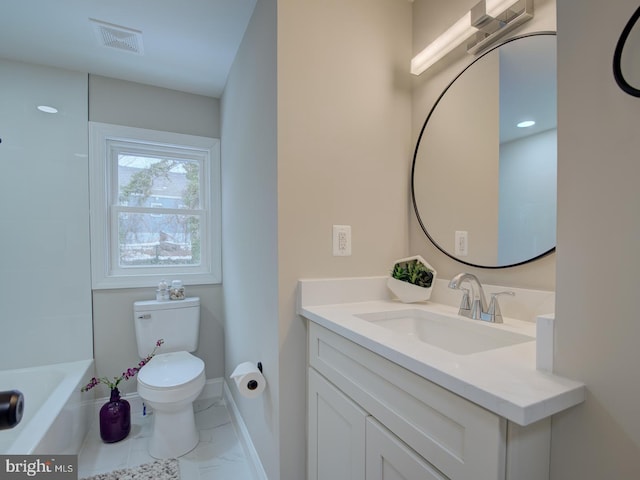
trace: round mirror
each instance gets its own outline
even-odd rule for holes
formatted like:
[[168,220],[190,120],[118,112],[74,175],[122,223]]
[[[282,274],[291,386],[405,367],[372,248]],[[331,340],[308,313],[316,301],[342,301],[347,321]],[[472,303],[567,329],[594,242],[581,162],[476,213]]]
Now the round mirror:
[[478,58],[454,79],[439,97],[428,116],[419,135],[414,155],[411,178],[413,203],[418,220],[424,232],[436,247],[451,258],[468,265],[486,268],[503,268],[522,264],[549,254],[556,248],[556,186],[557,142],[556,99],[556,38],[554,33],[545,32],[516,37],[490,50]]

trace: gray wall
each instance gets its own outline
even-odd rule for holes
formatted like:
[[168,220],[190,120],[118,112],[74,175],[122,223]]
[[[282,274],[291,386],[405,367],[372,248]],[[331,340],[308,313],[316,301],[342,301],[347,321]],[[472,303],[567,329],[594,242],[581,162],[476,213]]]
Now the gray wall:
[[225,369],[228,376],[239,363],[247,361],[261,362],[268,387],[259,399],[241,398],[232,382],[232,392],[269,478],[278,480],[280,454],[278,421],[279,409],[279,356],[278,333],[278,254],[277,243],[278,205],[276,129],[276,0],[259,0],[232,67],[222,99],[222,117],[223,251],[223,282],[226,317],[225,332]]
[[[218,99],[191,94],[98,76],[90,75],[89,80],[89,120],[99,122],[187,134],[220,138],[220,103]],[[154,299],[156,293],[151,289],[93,290],[94,354],[96,362],[96,371],[99,376],[113,376],[131,366],[135,366],[139,360],[136,347],[132,308],[134,301]],[[201,300],[201,320],[199,346],[195,354],[205,361],[206,368],[205,372],[208,379],[221,377],[224,373],[224,340],[222,295],[220,285],[187,285],[186,289],[189,296],[199,296]],[[127,393],[136,391],[136,381],[122,383],[120,390]],[[95,395],[103,396],[108,393],[102,387]]]
[[[640,176],[638,121],[640,117],[640,98],[630,97],[618,88],[612,76],[612,58],[615,46],[622,29],[639,4],[634,0],[619,0],[614,2],[558,0],[558,99],[559,171],[556,363],[558,372],[586,382],[588,395],[584,404],[554,417],[552,423],[552,480],[640,479],[640,361],[637,281],[640,268],[640,197],[638,183]],[[640,43],[629,44],[628,53],[637,60],[640,54]]]
[[220,138],[220,100],[208,97],[95,75],[89,75],[89,120],[93,121],[156,130],[218,138]]

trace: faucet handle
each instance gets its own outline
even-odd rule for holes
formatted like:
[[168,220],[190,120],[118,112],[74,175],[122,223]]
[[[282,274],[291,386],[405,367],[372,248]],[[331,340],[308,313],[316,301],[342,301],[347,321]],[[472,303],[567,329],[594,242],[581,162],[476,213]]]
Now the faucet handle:
[[501,295],[506,295],[515,296],[515,292],[511,291],[501,291],[503,292],[492,293],[491,296],[490,304],[486,313],[487,318],[486,319],[487,321],[495,323],[503,323],[501,312],[498,301],[497,297]]

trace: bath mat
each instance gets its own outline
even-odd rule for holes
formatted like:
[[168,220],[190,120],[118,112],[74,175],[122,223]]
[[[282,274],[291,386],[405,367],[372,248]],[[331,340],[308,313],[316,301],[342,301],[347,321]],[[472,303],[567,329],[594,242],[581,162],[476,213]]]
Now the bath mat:
[[107,473],[84,478],[79,480],[180,480],[179,465],[178,459],[168,459],[166,460],[160,460],[135,467],[126,469],[117,470]]

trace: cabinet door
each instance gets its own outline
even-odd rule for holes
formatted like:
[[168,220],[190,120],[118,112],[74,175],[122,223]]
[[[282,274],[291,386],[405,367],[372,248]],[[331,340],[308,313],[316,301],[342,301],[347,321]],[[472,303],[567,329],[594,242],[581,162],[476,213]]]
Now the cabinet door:
[[372,417],[368,417],[366,427],[366,480],[447,480],[444,476],[423,458],[417,454],[397,437],[378,422]]
[[308,377],[309,401],[308,423],[308,480],[365,480],[365,429],[367,413],[310,367]]
[[347,339],[311,322],[309,328],[309,360],[311,367],[329,381],[392,432],[420,456],[424,458],[445,476],[458,480],[505,480],[505,458],[506,420],[426,379]]

